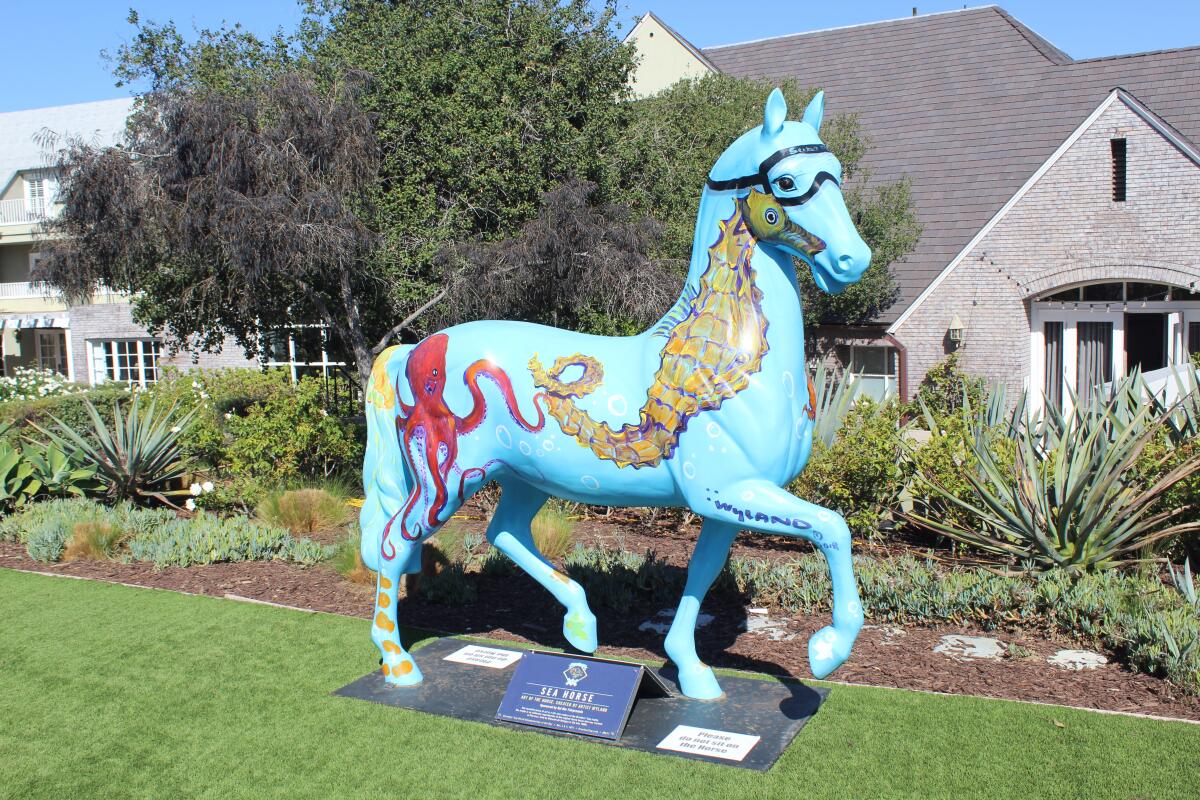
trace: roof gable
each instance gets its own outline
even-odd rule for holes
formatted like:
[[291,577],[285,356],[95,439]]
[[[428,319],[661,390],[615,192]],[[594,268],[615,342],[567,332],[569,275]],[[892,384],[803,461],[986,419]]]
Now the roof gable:
[[133,98],[109,100],[11,112],[0,113],[0,191],[7,188],[18,172],[49,166],[53,161],[54,143],[46,139],[60,139],[75,137],[105,145],[116,143],[124,131],[126,118],[133,102]]
[[915,250],[894,268],[900,290],[899,300],[879,321],[890,324],[922,292],[1115,87],[1122,87],[1186,143],[1200,142],[1200,47],[1077,62],[998,7],[990,6],[704,49],[705,54],[722,72],[740,76],[793,78],[804,85],[825,89],[829,112],[854,111],[872,143],[863,163],[877,181],[893,181],[906,174],[911,177],[914,208],[925,230]]

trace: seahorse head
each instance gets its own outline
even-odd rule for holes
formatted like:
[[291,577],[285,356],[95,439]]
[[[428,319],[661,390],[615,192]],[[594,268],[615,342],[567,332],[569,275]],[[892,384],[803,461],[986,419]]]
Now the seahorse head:
[[[773,90],[765,103],[763,124],[740,136],[719,158],[708,176],[707,191],[711,193],[732,192],[759,241],[778,254],[804,263],[811,269],[814,281],[821,289],[835,294],[859,279],[870,263],[871,252],[856,229],[841,192],[842,170],[840,162],[821,140],[819,132],[824,110],[824,95],[819,91],[808,105],[800,121],[787,121],[788,106],[780,89]],[[780,267],[788,263],[787,258],[779,258]]]

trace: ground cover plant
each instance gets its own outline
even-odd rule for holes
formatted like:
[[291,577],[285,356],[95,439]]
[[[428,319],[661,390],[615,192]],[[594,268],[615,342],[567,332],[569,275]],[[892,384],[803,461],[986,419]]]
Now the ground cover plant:
[[[331,696],[333,690],[376,668],[376,655],[364,641],[362,620],[0,570],[0,603],[9,620],[0,630],[0,665],[7,689],[0,694],[0,745],[6,768],[0,798],[213,796],[222,798],[435,796],[483,799],[542,796],[591,798],[698,797],[844,798],[922,797],[1192,798],[1200,762],[1200,730],[1196,726],[1021,703],[834,685],[828,700],[772,770],[764,774],[460,721]],[[72,619],[71,651],[64,652],[60,639],[44,634]],[[397,732],[404,731],[403,775],[395,768]]]
[[331,557],[333,549],[293,535],[286,529],[238,516],[225,518],[203,512],[189,517],[180,517],[170,510],[139,508],[127,502],[106,506],[84,499],[68,499],[36,503],[23,513],[0,518],[0,538],[22,542],[31,557],[46,562],[77,558],[101,558],[152,562],[158,566],[187,566],[220,562],[279,559],[303,565],[313,565]]

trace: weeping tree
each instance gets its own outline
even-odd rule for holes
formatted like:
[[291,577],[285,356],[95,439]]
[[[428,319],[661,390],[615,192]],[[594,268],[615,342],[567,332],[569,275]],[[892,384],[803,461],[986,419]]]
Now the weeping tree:
[[264,329],[320,321],[351,351],[364,382],[374,357],[406,320],[372,341],[363,318],[377,314],[372,264],[380,244],[380,235],[369,223],[381,152],[372,121],[356,100],[367,76],[349,73],[327,90],[297,74],[286,73],[251,92],[238,94],[168,90],[145,96],[131,119],[124,146],[99,148],[82,141],[69,142],[59,156],[62,214],[49,225],[45,256],[35,276],[77,301],[90,296],[101,285],[134,294],[138,320],[194,347],[214,349],[231,334],[248,353],[256,352]]
[[438,317],[443,324],[490,318],[513,318],[610,335],[633,333],[652,322],[668,308],[677,293],[679,281],[667,261],[649,257],[662,227],[647,217],[634,215],[627,207],[601,202],[594,183],[574,179],[543,195],[538,214],[511,237],[492,242],[481,239],[447,246],[441,253],[447,276],[447,302],[440,306]]

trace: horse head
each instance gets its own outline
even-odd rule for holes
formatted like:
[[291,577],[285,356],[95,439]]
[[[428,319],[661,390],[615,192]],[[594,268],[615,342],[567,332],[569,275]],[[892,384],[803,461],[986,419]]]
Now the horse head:
[[787,106],[781,91],[776,87],[766,101],[763,124],[742,135],[721,155],[708,176],[708,189],[716,191],[737,191],[737,202],[751,232],[760,243],[807,264],[817,285],[826,292],[837,293],[860,278],[869,265],[872,253],[855,228],[846,207],[841,190],[841,164],[818,137],[824,109],[824,92],[818,92],[808,105],[800,122],[786,120]]

